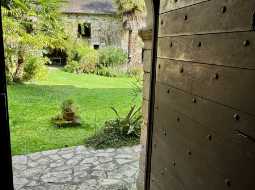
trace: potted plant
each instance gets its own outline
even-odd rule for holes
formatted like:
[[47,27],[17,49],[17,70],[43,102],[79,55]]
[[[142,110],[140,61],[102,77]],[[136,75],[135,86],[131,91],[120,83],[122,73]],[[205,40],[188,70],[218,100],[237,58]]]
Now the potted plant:
[[65,100],[62,104],[62,110],[63,118],[68,121],[73,121],[75,117],[76,108],[75,108],[73,100]]
[[77,116],[77,109],[75,105],[74,104],[73,100],[69,100],[71,99],[64,101],[61,106],[61,114],[57,115],[56,117],[52,118],[52,122],[58,127],[63,127],[76,126],[81,124],[80,118],[81,117]]

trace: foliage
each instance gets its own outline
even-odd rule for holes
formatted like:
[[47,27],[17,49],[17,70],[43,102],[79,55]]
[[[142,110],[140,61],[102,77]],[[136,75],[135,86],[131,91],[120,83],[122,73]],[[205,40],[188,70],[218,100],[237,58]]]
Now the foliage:
[[[139,43],[132,35],[136,35],[137,38],[138,36],[138,31],[145,27],[146,25],[145,19],[146,13],[145,8],[145,4],[144,0],[115,0],[116,3],[118,8],[118,11],[122,19],[123,25],[124,28],[129,31],[128,44],[136,44],[137,48]],[[136,61],[134,57],[135,56],[130,55],[132,54],[131,48],[129,48],[128,51],[128,55],[130,58],[129,62],[134,65]]]
[[4,7],[0,7],[2,11],[4,40],[6,63],[6,71],[9,79],[15,81],[19,81],[27,77],[23,76],[26,62],[25,55],[28,54],[32,54],[32,52],[42,52],[37,56],[43,57],[43,51],[47,50],[47,48],[63,48],[64,42],[66,36],[59,18],[57,9],[59,8],[59,4],[63,1],[59,0],[40,0],[36,1],[36,3],[32,0],[14,0],[9,4],[8,8]]
[[67,65],[65,67],[65,71],[73,73],[94,73],[102,76],[115,77],[119,75],[117,70],[116,67],[122,65],[127,62],[127,55],[122,49],[113,47],[109,47],[103,48],[99,50],[96,50],[89,46],[86,42],[78,40],[75,40],[69,39],[67,47],[68,61]]
[[125,117],[121,117],[116,109],[112,107],[111,109],[113,110],[116,115],[116,119],[112,120],[106,121],[102,130],[98,132],[86,142],[87,145],[92,146],[96,148],[103,148],[111,146],[111,147],[122,146],[127,144],[131,144],[135,142],[139,142],[141,128],[142,120],[141,108],[140,107],[136,109],[136,106],[132,106],[128,113]]
[[115,120],[109,121],[108,121],[105,123],[107,130],[112,130],[110,129],[117,130],[121,135],[126,136],[134,136],[138,137],[140,136],[140,132],[142,120],[141,107],[140,107],[136,109],[136,105],[132,106],[126,117],[122,118],[119,114],[117,110],[113,107],[111,109],[113,110],[117,117]]
[[99,50],[99,63],[101,67],[112,67],[121,65],[126,63],[128,59],[127,53],[122,50],[123,49],[112,47],[107,47]]
[[30,80],[34,79],[38,80],[43,79],[47,76],[48,71],[45,65],[45,64],[50,62],[49,58],[43,57],[32,55],[27,57],[25,62],[26,62],[25,66],[24,67],[24,74],[23,76],[24,80]]
[[65,112],[76,112],[77,110],[76,106],[74,105],[74,101],[71,99],[70,99],[63,101],[61,108],[62,112],[63,115]]
[[115,0],[115,2],[117,5],[119,14],[123,19],[123,26],[127,29],[131,31],[136,30],[138,30],[144,27],[145,25],[145,4],[144,0]]
[[70,60],[72,61],[67,62],[69,63],[64,67],[64,69],[66,72],[75,73],[79,73],[80,71],[80,66],[78,61]]
[[120,76],[120,74],[116,68],[110,67],[100,67],[102,68],[98,68],[96,72],[97,75],[109,77],[115,77]]
[[85,73],[95,73],[96,71],[97,66],[98,62],[98,52],[92,48],[88,47],[84,47],[82,53],[80,55],[82,56],[80,62],[80,67],[82,72]]
[[8,7],[10,3],[10,1],[8,0],[1,0],[1,5],[5,7]]
[[122,76],[125,75],[125,74],[121,68],[120,70],[120,67],[127,63],[128,57],[127,58],[127,53],[122,50],[123,49],[112,47],[106,47],[99,50],[99,64],[97,65],[97,69],[96,74],[103,76],[112,77]]
[[137,76],[136,81],[132,81],[131,84],[132,88],[131,93],[131,97],[132,95],[134,100],[138,98],[138,99],[142,100],[143,88],[143,79],[142,77],[138,77]]
[[118,9],[121,14],[124,14],[128,12],[132,12],[139,11],[141,12],[145,10],[145,4],[144,0],[115,0],[116,4],[118,5]]
[[68,57],[68,62],[66,66],[65,65],[65,70],[69,72],[80,73],[95,73],[98,62],[98,52],[88,45],[86,42],[78,40],[70,39],[67,42],[66,49]]
[[131,66],[129,67],[127,72],[129,76],[133,76],[138,78],[142,78],[143,76],[144,70],[143,72],[143,67],[140,65],[136,66],[135,64],[135,66]]
[[74,39],[76,38],[69,37],[66,41],[65,45],[65,49],[67,53],[68,57],[68,61],[70,61],[74,60],[79,62],[83,56],[87,54],[87,50],[90,49],[89,44],[85,41],[78,39]]
[[117,131],[105,131],[102,129],[101,129],[98,131],[92,136],[85,140],[85,145],[88,146],[98,149],[115,148],[119,148],[125,146],[131,146],[139,144],[140,140],[139,138],[130,136],[122,136],[117,133],[115,132]]

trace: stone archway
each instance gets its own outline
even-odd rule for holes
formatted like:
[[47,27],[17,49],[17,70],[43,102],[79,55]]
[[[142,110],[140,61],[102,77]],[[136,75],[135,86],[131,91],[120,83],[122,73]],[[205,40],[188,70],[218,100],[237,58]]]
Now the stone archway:
[[146,163],[147,153],[147,143],[148,137],[147,139],[148,129],[149,113],[150,87],[152,67],[152,56],[153,36],[154,14],[154,8],[153,4],[154,4],[153,0],[145,0],[146,6],[147,15],[146,18],[146,27],[142,30],[139,33],[144,43],[143,54],[143,66],[144,71],[143,90],[143,104],[142,108],[144,120],[141,133],[141,152],[139,168],[139,175],[137,181],[137,189],[140,190],[144,190],[145,188]]

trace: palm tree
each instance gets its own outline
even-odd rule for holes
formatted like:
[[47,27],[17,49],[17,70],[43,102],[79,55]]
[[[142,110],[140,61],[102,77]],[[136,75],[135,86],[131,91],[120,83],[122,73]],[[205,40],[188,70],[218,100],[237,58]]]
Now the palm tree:
[[1,0],[0,4],[1,2],[1,6],[8,7],[10,2],[9,0]]
[[136,57],[134,49],[136,48],[138,40],[138,31],[145,27],[145,4],[144,0],[115,0],[115,4],[116,3],[118,7],[118,11],[121,16],[123,20],[123,27],[127,30],[129,31],[128,50],[129,63],[132,64],[136,64]]

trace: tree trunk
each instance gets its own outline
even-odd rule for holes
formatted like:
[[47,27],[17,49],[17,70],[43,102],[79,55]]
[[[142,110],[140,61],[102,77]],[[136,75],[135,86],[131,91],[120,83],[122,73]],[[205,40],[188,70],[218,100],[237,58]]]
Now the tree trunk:
[[24,59],[23,54],[24,56],[24,51],[20,49],[18,52],[18,58],[16,70],[13,77],[13,81],[16,82],[21,82],[22,80],[23,75],[24,63]]
[[128,44],[128,63],[131,64],[131,57],[132,45],[131,47],[132,41],[132,30],[129,30]]
[[129,64],[132,65],[138,65],[139,63],[139,62],[141,55],[140,56],[138,49],[139,51],[138,38],[138,30],[133,30],[135,29],[129,31],[132,31],[130,32],[129,33],[129,37],[128,48],[129,60]]

